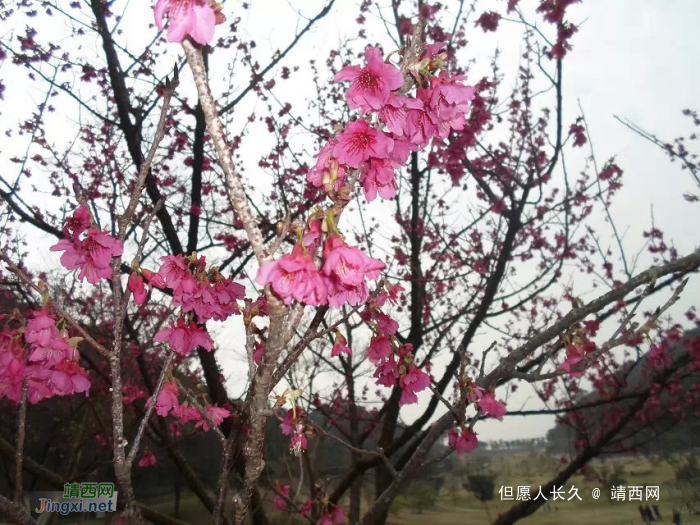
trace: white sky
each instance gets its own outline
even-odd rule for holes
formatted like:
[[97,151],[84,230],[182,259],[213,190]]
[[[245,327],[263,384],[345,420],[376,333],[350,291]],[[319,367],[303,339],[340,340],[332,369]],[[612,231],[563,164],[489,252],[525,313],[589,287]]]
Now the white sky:
[[[578,99],[585,111],[600,165],[611,155],[617,155],[617,162],[625,171],[624,188],[613,204],[612,212],[630,253],[636,252],[641,245],[641,232],[648,229],[652,205],[656,223],[673,240],[680,254],[685,254],[698,247],[699,205],[687,202],[681,197],[684,192],[697,193],[688,175],[676,164],[669,163],[665,155],[613,119],[614,114],[628,118],[667,141],[690,130],[689,122],[681,114],[681,109],[697,107],[697,86],[700,79],[696,65],[700,50],[697,22],[700,18],[700,2],[693,0],[587,0],[570,10],[573,20],[585,22],[572,41],[574,49],[567,59],[564,74],[565,123],[567,128],[579,114]],[[253,0],[249,11],[241,12],[236,2],[228,1],[225,12],[231,19],[240,13],[243,18],[242,29],[257,40],[256,56],[262,65],[273,50],[285,47],[294,35],[296,16],[287,2],[276,0]],[[306,65],[310,58],[318,58],[321,65],[331,48],[354,34],[358,1],[338,0],[332,11],[294,50],[284,63]],[[510,24],[495,34],[484,35],[480,29],[470,28],[467,56],[477,58],[470,77],[475,80],[488,73],[489,59],[498,45],[503,49],[502,70],[511,78],[521,42],[521,28]],[[4,102],[0,102],[0,130],[12,128],[26,111],[27,104],[44,96],[28,88],[23,74],[5,64],[0,67],[0,77],[7,86]],[[542,436],[553,425],[552,417],[528,418],[507,417],[504,422],[479,423],[477,430],[483,439],[512,439]],[[131,2],[132,25],[123,24],[131,47],[151,38],[149,2]],[[26,148],[26,140],[0,142],[0,166],[6,179],[14,179],[17,168],[7,160]],[[39,269],[54,266],[57,258],[47,251],[46,237],[34,233],[30,238],[37,244],[29,264]],[[233,390],[241,384],[245,376],[234,353],[219,352]],[[539,405],[526,385],[509,399],[509,409],[535,408]],[[370,42],[381,42],[387,51],[393,48],[380,21],[370,18],[366,27]],[[681,303],[672,311],[679,314],[700,296],[700,279],[694,277]],[[297,74],[289,85],[291,99],[302,101],[313,91],[302,84],[305,75]],[[235,319],[220,331],[219,341],[224,348],[240,330],[240,319]],[[320,11],[323,1],[306,0],[295,4],[303,6],[303,14],[311,16]],[[567,159],[567,168],[574,173],[583,168],[584,157]],[[25,22],[13,19],[14,28],[0,25],[0,35],[6,36],[13,30],[20,32]],[[234,86],[248,84],[248,69],[234,76]],[[63,129],[59,125],[50,131],[53,140],[60,140]],[[184,74],[181,89],[191,91],[191,79]],[[214,72],[217,59],[228,59],[222,51],[213,56]],[[254,166],[260,155],[252,149],[250,162]],[[179,46],[172,46],[173,58],[181,52]],[[392,203],[374,204],[391,210]],[[646,260],[641,262],[638,271],[649,265]],[[251,95],[247,104],[255,103]]]

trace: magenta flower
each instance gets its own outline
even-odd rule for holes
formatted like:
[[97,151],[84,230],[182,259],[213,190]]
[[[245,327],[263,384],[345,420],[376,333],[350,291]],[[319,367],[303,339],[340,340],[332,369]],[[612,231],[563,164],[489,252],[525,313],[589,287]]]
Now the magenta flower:
[[65,251],[61,258],[61,262],[67,269],[72,270],[80,268],[79,279],[86,280],[92,284],[96,284],[100,279],[112,277],[111,258],[122,255],[122,245],[120,241],[105,232],[90,228],[87,233],[87,237],[83,240],[76,239],[72,241],[68,239],[62,239],[55,245],[50,248],[51,251]]
[[72,239],[77,237],[82,233],[91,227],[91,219],[90,212],[87,206],[83,204],[78,207],[66,221],[63,228],[63,231],[67,238]]
[[[179,406],[178,397],[180,392],[175,379],[165,382],[164,382],[156,398],[155,408],[158,415],[162,417],[167,416],[170,411],[173,410]],[[146,405],[150,404],[151,399],[149,398]]]
[[392,387],[396,385],[396,381],[401,377],[397,370],[397,363],[393,354],[390,354],[388,359],[378,364],[374,374],[376,380],[376,384],[388,387]]
[[361,108],[362,112],[381,109],[386,103],[392,91],[399,89],[404,81],[401,72],[393,65],[383,61],[381,51],[377,48],[368,46],[365,51],[367,66],[363,68],[351,65],[345,67],[335,75],[335,82],[352,81],[352,85],[345,94],[350,109]]
[[323,187],[328,191],[332,189],[338,190],[344,181],[347,173],[347,168],[339,163],[333,156],[333,150],[337,142],[331,139],[320,151],[316,156],[317,160],[316,165],[312,168],[308,170],[306,177],[308,183],[316,187]]
[[378,113],[381,120],[392,133],[398,137],[409,136],[410,132],[410,127],[408,121],[408,110],[422,110],[424,106],[422,101],[419,99],[391,94],[383,108]]
[[253,356],[253,360],[255,364],[260,364],[261,361],[263,357],[265,350],[265,344],[262,342],[256,342],[254,351]]
[[430,379],[427,374],[413,364],[409,364],[407,371],[401,378],[400,382],[402,389],[401,397],[398,405],[403,406],[407,404],[415,404],[418,400],[416,393],[426,389],[430,383]]
[[507,411],[504,404],[495,399],[494,394],[490,393],[485,393],[478,402],[478,404],[481,410],[485,415],[493,417],[499,420],[502,420]]
[[326,304],[328,297],[328,292],[325,281],[316,268],[312,255],[304,250],[300,245],[296,245],[290,254],[286,254],[277,260],[265,263],[259,268],[256,280],[263,285],[270,284],[274,292],[288,305],[294,300],[304,304],[313,305]]
[[349,355],[352,354],[352,350],[347,346],[347,340],[340,332],[336,332],[336,336],[335,340],[334,345],[331,352],[331,357],[335,357],[340,355],[341,353]]
[[431,87],[427,90],[419,90],[419,96],[423,99],[432,122],[437,126],[436,136],[440,138],[446,138],[452,130],[463,130],[466,123],[466,115],[469,109],[469,104],[474,98],[474,89],[461,83],[463,76],[450,76],[446,71],[442,71],[439,76],[431,78]]
[[284,484],[277,482],[277,494],[274,500],[274,506],[277,511],[285,511],[288,505],[287,500],[290,489],[289,485]]
[[369,257],[358,248],[348,246],[338,234],[328,236],[324,244],[324,264],[321,272],[329,278],[328,297],[329,306],[339,307],[346,302],[354,306],[362,303],[367,299],[368,293],[365,278],[377,279],[385,266],[381,261]]
[[395,179],[394,163],[388,159],[376,159],[372,158],[369,163],[365,165],[362,173],[361,180],[366,200],[372,202],[378,195],[384,199],[391,199],[396,196],[397,191],[397,187]]
[[[222,423],[224,419],[228,418],[231,414],[229,410],[223,408],[216,405],[208,405],[205,407],[205,411],[212,423],[218,427]],[[208,431],[210,427],[209,426],[209,422],[204,418],[196,423],[195,428],[203,428],[204,431]]]
[[333,149],[333,155],[340,163],[345,164],[353,168],[357,168],[364,162],[371,158],[382,159],[390,158],[389,157],[393,148],[393,140],[383,133],[370,126],[368,122],[364,119],[360,119],[349,123],[343,132],[339,133],[337,137],[337,143]]
[[155,455],[149,450],[147,450],[140,459],[138,463],[140,467],[147,467],[155,465],[157,462]]
[[207,45],[212,40],[217,19],[216,12],[207,0],[158,0],[155,6],[155,22],[158,29],[162,30],[164,26],[164,18],[167,13],[168,20],[168,33],[167,38],[169,42],[182,42],[188,35],[200,45]]
[[55,325],[55,318],[41,310],[33,313],[33,318],[28,321],[25,329],[24,336],[25,342],[47,347],[51,341],[58,336],[58,330]]
[[472,452],[478,445],[477,435],[471,428],[464,428],[460,433],[455,429],[450,429],[448,440],[449,446],[455,450],[459,459],[464,455]]
[[172,289],[178,288],[181,280],[190,274],[187,263],[182,255],[171,255],[161,257],[162,264],[157,274],[165,281],[166,285]]
[[132,292],[135,304],[139,306],[143,304],[147,297],[147,291],[145,287],[143,278],[134,270],[130,275],[128,281],[128,289]]
[[186,324],[183,318],[178,318],[177,322],[170,327],[160,330],[154,337],[154,342],[167,342],[174,351],[183,356],[188,356],[196,347],[201,347],[208,351],[213,350],[213,341],[205,329],[192,322]]
[[392,351],[391,338],[387,336],[376,336],[371,339],[370,345],[367,350],[367,355],[370,361],[376,365],[391,355]]

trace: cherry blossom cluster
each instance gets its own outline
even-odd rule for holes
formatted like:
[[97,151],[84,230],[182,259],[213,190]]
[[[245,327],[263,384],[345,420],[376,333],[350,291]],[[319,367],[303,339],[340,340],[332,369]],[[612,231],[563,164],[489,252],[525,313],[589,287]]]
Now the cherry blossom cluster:
[[112,258],[122,255],[122,243],[105,231],[100,231],[92,225],[90,211],[85,204],[79,206],[67,220],[63,228],[64,238],[49,249],[53,251],[62,251],[61,264],[66,268],[70,270],[80,269],[79,280],[86,280],[92,284],[96,284],[102,279],[108,279],[112,277]]
[[287,305],[294,301],[310,305],[327,305],[339,307],[346,303],[355,306],[362,304],[367,300],[368,294],[366,279],[378,279],[381,271],[385,266],[381,261],[369,257],[356,246],[349,246],[335,229],[331,214],[325,220],[332,231],[323,242],[322,263],[319,270],[313,256],[320,247],[321,237],[321,221],[316,219],[310,221],[308,228],[300,234],[300,240],[289,253],[276,260],[264,263],[259,269],[256,280],[263,285],[270,285],[275,294]]
[[371,202],[378,195],[385,199],[394,198],[397,189],[395,170],[406,163],[411,152],[424,148],[432,141],[446,138],[452,130],[464,130],[470,102],[474,99],[474,88],[463,84],[464,77],[446,72],[434,73],[443,66],[445,43],[437,43],[426,46],[426,51],[420,62],[408,69],[418,85],[415,96],[400,94],[405,82],[403,74],[397,67],[384,61],[380,49],[368,46],[365,51],[366,66],[350,65],[337,72],[335,82],[352,82],[345,94],[350,109],[360,109],[361,117],[350,123],[321,149],[317,157],[316,165],[307,172],[307,182],[316,187],[323,187],[331,196],[340,189],[351,170],[357,170],[366,199]]
[[174,351],[183,356],[188,356],[197,346],[212,351],[213,341],[202,324],[210,319],[222,321],[232,315],[241,313],[237,301],[245,297],[245,288],[231,279],[223,277],[216,268],[206,269],[206,259],[193,254],[189,256],[177,255],[165,256],[161,258],[162,264],[157,274],[152,274],[150,282],[171,289],[173,294],[172,303],[180,307],[183,314],[167,328],[160,330],[154,337],[155,342],[167,342]]
[[[48,313],[44,308],[35,312],[23,328],[13,329],[6,325],[0,333],[0,398],[5,397],[14,402],[19,402],[21,398],[22,386],[26,378],[29,403],[35,403],[56,396],[66,396],[89,391],[90,385],[86,370],[79,365],[79,355],[76,348],[80,338],[71,339],[66,328],[58,328],[56,318]],[[25,350],[28,357],[25,365]]]
[[[156,397],[155,406],[156,413],[163,418],[170,415],[176,418],[183,424],[191,422],[195,422],[195,428],[201,428],[205,431],[210,430],[210,422],[215,425],[218,426],[227,418],[231,415],[230,411],[215,404],[213,405],[207,404],[204,408],[207,417],[204,417],[198,408],[185,401],[181,405],[179,401],[180,391],[176,380],[172,379],[164,382]],[[145,405],[150,405],[152,398],[149,398]]]
[[374,375],[377,384],[392,388],[398,383],[401,387],[401,397],[399,401],[400,406],[416,403],[418,399],[416,393],[425,390],[430,384],[430,377],[416,365],[412,344],[399,344],[396,336],[399,326],[395,320],[381,311],[380,307],[384,305],[386,300],[394,297],[402,287],[389,287],[389,291],[381,294],[374,300],[362,314],[363,321],[375,331],[367,351],[367,357],[376,367]]

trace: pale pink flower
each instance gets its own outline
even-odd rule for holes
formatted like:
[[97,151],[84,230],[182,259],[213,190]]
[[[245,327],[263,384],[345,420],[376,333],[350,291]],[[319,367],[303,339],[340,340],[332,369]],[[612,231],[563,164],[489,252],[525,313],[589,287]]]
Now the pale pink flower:
[[201,45],[207,45],[213,38],[216,22],[216,12],[207,0],[158,0],[155,7],[155,21],[158,29],[162,30],[164,26],[164,18],[167,13],[168,20],[168,33],[167,38],[169,42],[182,42],[188,35]]
[[177,322],[170,327],[160,330],[154,337],[154,342],[167,342],[174,351],[183,356],[188,356],[196,347],[201,347],[208,351],[213,350],[213,341],[205,329],[193,322],[185,323],[184,318],[178,318]]
[[365,51],[365,57],[367,61],[367,66],[363,68],[352,65],[345,67],[335,75],[335,82],[352,81],[352,84],[345,94],[350,108],[360,108],[363,112],[371,110],[379,110],[386,104],[391,92],[402,87],[404,81],[401,72],[393,65],[383,61],[381,51],[377,48],[368,46]]
[[393,148],[393,140],[382,132],[377,130],[369,125],[363,118],[348,124],[344,131],[338,134],[337,139],[337,143],[333,149],[333,155],[340,163],[345,164],[353,168],[357,168],[364,162],[371,158],[384,159],[389,157]]

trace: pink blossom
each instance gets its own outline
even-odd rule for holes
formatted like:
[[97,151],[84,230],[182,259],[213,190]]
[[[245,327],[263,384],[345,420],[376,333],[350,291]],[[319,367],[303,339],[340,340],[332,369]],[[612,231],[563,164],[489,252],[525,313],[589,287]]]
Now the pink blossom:
[[122,255],[122,245],[120,241],[107,233],[93,229],[88,229],[87,236],[84,240],[76,239],[72,241],[68,239],[62,239],[55,245],[50,248],[51,251],[64,251],[61,260],[61,264],[69,270],[80,269],[79,280],[86,280],[92,284],[96,284],[101,279],[112,277],[111,258]]
[[328,295],[328,305],[338,307],[346,302],[352,305],[358,305],[366,301],[368,294],[367,286],[365,282],[366,278],[377,279],[385,266],[381,261],[371,258],[358,248],[348,246],[339,235],[335,234],[327,238],[324,245],[324,261],[322,272],[329,278]]
[[150,286],[158,288],[163,289],[167,287],[165,280],[157,273],[147,269],[143,268],[141,270],[141,274],[145,280],[149,283]]
[[569,344],[567,347],[567,356],[563,363],[560,367],[573,377],[579,377],[584,373],[581,371],[573,371],[573,367],[582,360],[584,356],[583,349],[577,345]]
[[158,462],[155,456],[150,450],[146,450],[140,459],[138,463],[140,467],[146,467],[155,465]]
[[403,406],[407,404],[415,404],[418,400],[416,393],[426,389],[430,383],[430,379],[428,375],[416,366],[414,364],[410,364],[405,374],[401,376],[400,384],[402,388],[401,397],[398,405]]
[[396,90],[402,87],[404,81],[401,72],[393,65],[383,61],[381,51],[377,48],[368,46],[365,50],[365,57],[368,65],[363,68],[351,65],[345,67],[335,75],[335,82],[352,81],[352,84],[345,94],[350,109],[359,108],[364,112],[371,110],[379,110],[385,105],[392,91]]
[[399,326],[398,322],[393,319],[387,315],[381,312],[376,312],[374,317],[377,322],[377,330],[379,335],[394,335],[397,333]]
[[335,357],[340,355],[341,353],[351,355],[352,351],[347,345],[347,340],[340,332],[336,332],[336,336],[335,340],[334,345],[331,352],[331,357]]
[[277,482],[277,494],[274,500],[274,506],[277,511],[282,511],[286,509],[288,505],[287,500],[289,493],[290,489],[289,485],[284,484]]
[[41,346],[48,346],[51,340],[58,336],[58,330],[55,325],[56,321],[54,317],[41,310],[33,313],[33,318],[28,321],[25,329],[24,338],[27,343],[34,344]]
[[67,238],[72,239],[77,237],[89,228],[91,227],[91,218],[89,208],[83,204],[78,207],[73,213],[71,217],[67,218],[62,230]]
[[393,354],[390,354],[388,358],[384,361],[380,361],[374,373],[374,377],[377,379],[376,384],[388,387],[393,387],[400,378],[400,375],[397,369],[397,362]]
[[316,165],[308,171],[306,176],[308,183],[316,187],[323,187],[328,191],[333,190],[338,190],[344,181],[347,173],[347,168],[343,165],[339,163],[337,159],[333,157],[333,150],[337,142],[331,139],[320,151],[316,156],[317,160]]
[[[179,406],[178,397],[180,392],[176,382],[174,379],[169,381],[164,382],[156,398],[155,408],[158,415],[162,417],[167,416],[169,412]],[[150,398],[146,403],[150,405]]]
[[388,336],[374,336],[371,340],[370,344],[367,350],[367,355],[370,361],[376,365],[391,355],[392,349],[391,338]]
[[185,323],[184,318],[178,318],[177,322],[170,327],[160,330],[154,337],[154,342],[167,342],[174,351],[183,356],[188,356],[196,347],[201,347],[208,351],[213,350],[213,341],[205,329],[193,322]]
[[288,305],[294,300],[304,304],[313,305],[326,304],[328,297],[328,292],[325,281],[316,268],[312,255],[300,246],[296,245],[290,254],[286,254],[276,261],[270,261],[265,263],[259,268],[256,281],[264,285],[270,284],[274,292]]
[[202,417],[199,411],[195,406],[191,406],[187,401],[182,404],[176,407],[172,410],[171,415],[179,419],[181,423],[187,423],[193,421],[198,422],[202,420]]
[[[207,405],[205,408],[205,412],[213,424],[217,426],[220,426],[224,419],[228,418],[231,414],[229,410],[223,408],[216,405]],[[206,418],[202,418],[196,423],[195,428],[203,428],[204,431],[208,431],[210,427],[209,428],[209,423]]]
[[448,440],[449,446],[455,450],[459,459],[464,455],[472,452],[478,445],[477,435],[471,428],[463,428],[460,434],[456,429],[450,429]]
[[168,42],[181,42],[188,36],[192,37],[196,42],[202,45],[207,45],[213,39],[216,22],[216,12],[207,0],[158,0],[155,7],[155,21],[158,29],[162,30],[164,26],[164,17],[167,13],[168,21]]
[[282,433],[287,436],[292,434],[294,427],[294,410],[288,410],[283,418],[280,419],[281,423],[280,426]]
[[388,158],[393,148],[393,140],[382,132],[377,130],[369,125],[365,119],[361,119],[349,123],[343,132],[339,133],[337,137],[337,143],[333,149],[333,155],[337,158],[340,163],[345,164],[353,168],[358,168],[364,162],[371,158],[382,159]]
[[452,130],[463,130],[466,123],[466,114],[469,109],[469,104],[474,98],[474,88],[462,84],[463,76],[451,76],[444,70],[437,76],[432,78],[430,88],[426,90],[418,90],[419,97],[424,101],[428,115],[437,128],[436,136],[440,138],[446,138]]
[[372,158],[369,163],[364,165],[361,178],[361,180],[366,200],[372,202],[378,195],[384,199],[391,199],[395,197],[397,192],[397,185],[395,179],[395,163],[389,159],[376,159]]
[[159,275],[171,289],[175,289],[179,287],[181,280],[189,274],[187,262],[181,254],[177,255],[170,255],[161,257],[162,264],[158,272]]
[[128,289],[132,292],[135,304],[139,306],[143,304],[147,297],[147,292],[145,287],[143,278],[134,270],[130,275],[128,281]]
[[383,108],[379,112],[379,117],[389,130],[397,137],[409,136],[410,128],[408,121],[408,110],[412,109],[419,110],[423,110],[423,102],[419,99],[399,95],[391,94]]
[[496,397],[491,393],[485,393],[478,402],[479,407],[485,415],[493,417],[499,420],[502,420],[507,411],[505,405],[494,398]]

